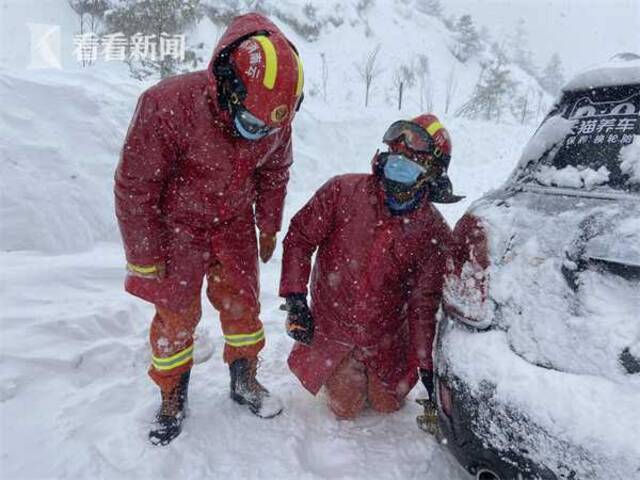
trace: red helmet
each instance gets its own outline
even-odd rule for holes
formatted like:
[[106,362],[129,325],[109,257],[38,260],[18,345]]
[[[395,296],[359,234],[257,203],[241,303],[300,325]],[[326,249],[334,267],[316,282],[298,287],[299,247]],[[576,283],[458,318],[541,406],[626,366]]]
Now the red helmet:
[[459,201],[464,197],[453,194],[451,182],[447,173],[451,157],[452,146],[449,134],[434,114],[423,114],[409,121],[401,120],[393,123],[384,135],[383,142],[390,146],[391,151],[403,153],[406,149],[416,154],[414,158],[417,163],[427,164],[439,166],[431,177],[422,179],[429,184],[428,199],[433,202],[440,203],[453,203]]
[[235,98],[231,98],[232,104],[235,100],[246,110],[270,128],[276,128],[291,123],[302,98],[304,81],[302,64],[294,47],[282,36],[257,34],[246,39],[230,53],[230,62],[234,69],[236,74],[242,85],[244,91]]
[[423,114],[409,121],[401,120],[393,123],[384,135],[383,140],[388,145],[396,144],[398,140],[402,140],[405,146],[417,153],[423,153],[431,156],[441,163],[445,170],[449,167],[452,147],[450,137],[447,131],[434,114]]
[[448,132],[435,115],[431,114],[424,114],[412,119],[411,122],[419,125],[433,138],[435,145],[435,152],[437,158],[440,151],[441,153],[441,159],[447,168],[450,162],[452,147],[450,136]]

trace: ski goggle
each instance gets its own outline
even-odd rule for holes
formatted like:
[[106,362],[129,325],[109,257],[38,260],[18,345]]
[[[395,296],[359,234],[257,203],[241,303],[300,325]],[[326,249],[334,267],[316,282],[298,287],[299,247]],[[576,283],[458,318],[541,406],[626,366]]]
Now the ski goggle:
[[416,183],[421,175],[427,173],[427,169],[402,154],[392,153],[384,154],[386,158],[383,169],[384,177],[389,180],[407,185],[411,185]]
[[270,134],[276,132],[279,128],[270,127],[261,120],[244,108],[238,108],[235,113],[234,118],[234,125],[239,134],[244,138],[248,140],[259,140]]
[[431,154],[440,159],[443,152],[437,148],[433,139],[425,129],[414,123],[409,121],[400,120],[395,122],[388,128],[383,137],[383,142],[387,144],[391,144],[402,138],[407,147],[416,152]]

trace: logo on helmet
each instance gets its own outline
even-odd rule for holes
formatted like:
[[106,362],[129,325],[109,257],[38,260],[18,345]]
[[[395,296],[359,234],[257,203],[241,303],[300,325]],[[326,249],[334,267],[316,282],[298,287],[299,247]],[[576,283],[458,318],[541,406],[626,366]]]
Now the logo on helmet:
[[288,107],[285,105],[280,105],[273,110],[271,114],[271,120],[277,123],[279,123],[283,121],[286,117],[288,113]]

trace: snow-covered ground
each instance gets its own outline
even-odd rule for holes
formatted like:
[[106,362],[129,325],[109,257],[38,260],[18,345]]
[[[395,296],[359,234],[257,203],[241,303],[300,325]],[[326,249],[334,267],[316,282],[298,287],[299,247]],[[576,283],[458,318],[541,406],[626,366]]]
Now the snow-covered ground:
[[[415,416],[421,412],[413,400],[423,393],[417,386],[402,410],[386,417],[368,414],[354,422],[336,422],[321,399],[307,394],[288,371],[285,361],[292,343],[285,334],[277,293],[281,249],[261,272],[263,313],[268,339],[260,375],[265,384],[284,399],[286,411],[273,421],[261,421],[228,399],[228,373],[221,359],[223,342],[215,311],[207,305],[199,330],[191,393],[191,413],[182,436],[167,448],[153,448],[147,441],[148,425],[158,401],[157,389],[145,375],[149,360],[147,333],[153,307],[123,293],[124,259],[113,215],[112,178],[125,130],[141,88],[109,70],[88,73],[0,72],[0,189],[1,354],[0,361],[0,469],[3,478],[295,478],[419,478],[458,479],[465,478],[448,452],[416,427]],[[399,116],[393,109],[329,109],[321,100],[310,98],[295,122],[295,157],[284,225],[319,185],[336,173],[367,170],[385,127]],[[533,128],[443,118],[453,137],[454,150],[451,174],[456,191],[468,195],[468,200],[441,209],[452,225],[472,200],[505,180]],[[420,112],[406,111],[404,117]]]

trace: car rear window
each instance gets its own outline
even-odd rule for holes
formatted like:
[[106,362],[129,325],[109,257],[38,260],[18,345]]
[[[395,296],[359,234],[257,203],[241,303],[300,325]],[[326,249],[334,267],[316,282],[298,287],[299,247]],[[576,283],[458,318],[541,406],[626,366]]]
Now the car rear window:
[[547,117],[528,144],[515,176],[517,182],[532,183],[543,186],[622,191],[640,193],[640,85],[630,85],[564,93],[559,103]]

